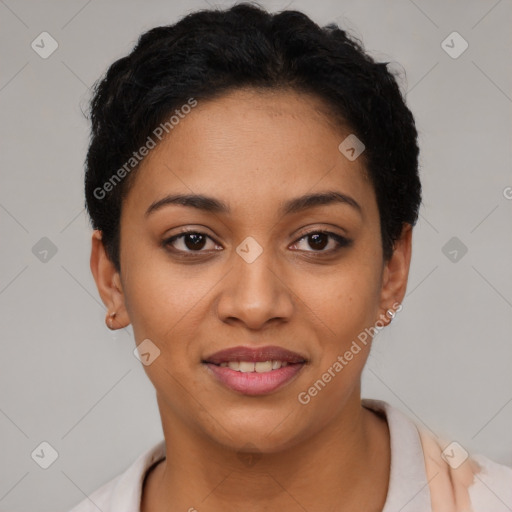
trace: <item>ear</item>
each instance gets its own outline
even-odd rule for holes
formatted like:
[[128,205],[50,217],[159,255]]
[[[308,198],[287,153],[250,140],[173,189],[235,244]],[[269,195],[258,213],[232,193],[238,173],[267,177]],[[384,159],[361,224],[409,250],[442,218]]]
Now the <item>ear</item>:
[[[102,232],[99,230],[94,230],[92,236],[92,245],[90,261],[90,267],[100,296],[108,311],[106,321],[107,326],[113,330],[126,327],[130,322],[128,314],[126,310],[124,295],[121,283],[120,275],[115,266],[111,261],[108,256],[102,241]],[[108,316],[112,313],[116,313],[114,317]]]
[[409,272],[412,249],[412,227],[409,223],[404,223],[400,238],[395,243],[393,253],[390,259],[387,261],[383,270],[380,307],[381,311],[381,317],[386,319],[389,324],[394,315],[388,315],[387,311],[391,309],[394,314],[402,308],[401,303],[405,295]]

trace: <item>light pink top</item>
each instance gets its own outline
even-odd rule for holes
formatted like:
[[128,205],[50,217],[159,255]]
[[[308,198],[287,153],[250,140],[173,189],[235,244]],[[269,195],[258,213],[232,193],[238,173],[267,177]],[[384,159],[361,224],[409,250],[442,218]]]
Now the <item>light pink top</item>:
[[[461,464],[461,447],[437,441],[396,408],[381,400],[362,399],[362,404],[366,407],[385,415],[390,430],[391,452],[390,478],[387,496],[383,512],[512,512],[512,468],[496,463],[482,455],[474,455]],[[122,512],[140,512],[142,485],[148,469],[157,462],[165,458],[165,440],[162,440],[137,458],[127,470],[102,486],[73,508],[70,512]],[[444,457],[440,454],[444,449]]]

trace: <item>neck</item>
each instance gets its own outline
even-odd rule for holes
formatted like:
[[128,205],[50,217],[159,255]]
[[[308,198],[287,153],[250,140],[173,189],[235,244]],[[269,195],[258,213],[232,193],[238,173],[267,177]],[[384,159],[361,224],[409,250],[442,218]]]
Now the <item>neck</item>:
[[237,511],[247,509],[247,504],[258,504],[257,509],[289,511],[302,510],[335,510],[342,502],[344,510],[383,510],[388,487],[390,460],[389,433],[386,421],[363,407],[358,394],[346,404],[340,415],[318,433],[291,447],[278,453],[236,453],[194,432],[174,418],[172,423],[163,421],[167,457],[148,476],[144,490],[142,511],[149,510],[153,512],[183,510]]

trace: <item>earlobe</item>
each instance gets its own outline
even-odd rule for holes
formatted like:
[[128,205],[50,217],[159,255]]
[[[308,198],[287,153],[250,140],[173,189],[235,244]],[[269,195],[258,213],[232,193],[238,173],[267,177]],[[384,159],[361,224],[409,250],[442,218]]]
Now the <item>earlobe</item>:
[[125,306],[124,296],[119,273],[112,261],[109,258],[104,246],[102,239],[102,232],[99,230],[94,230],[92,236],[92,244],[90,262],[90,267],[100,296],[107,309],[106,323],[109,328],[113,330],[125,327],[130,323],[128,315]]
[[[381,309],[390,322],[397,312],[402,309],[401,303],[405,295],[407,285],[412,249],[412,226],[406,223],[403,227],[400,238],[395,243],[393,253],[389,260],[386,262],[383,274],[381,294]],[[393,317],[387,312],[390,310],[394,312]]]

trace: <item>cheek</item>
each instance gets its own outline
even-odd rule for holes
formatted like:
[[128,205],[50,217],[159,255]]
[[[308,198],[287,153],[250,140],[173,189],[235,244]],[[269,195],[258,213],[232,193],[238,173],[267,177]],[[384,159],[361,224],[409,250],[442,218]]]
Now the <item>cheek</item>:
[[167,261],[165,257],[156,256],[139,260],[134,254],[125,265],[127,279],[123,284],[126,305],[137,345],[148,338],[160,351],[152,363],[142,368],[157,390],[162,393],[162,398],[175,409],[175,413],[182,415],[190,404],[189,388],[197,388],[196,378],[197,368],[200,361],[198,357],[201,338],[198,334],[207,313],[208,293],[211,293],[212,282],[193,275],[194,271],[192,266],[181,269]]
[[123,283],[125,302],[135,334],[136,340],[147,338],[154,339],[157,344],[164,344],[173,343],[176,336],[186,327],[198,326],[197,314],[204,314],[203,309],[206,302],[204,299],[211,290],[212,273],[205,275],[198,273],[197,267],[184,265],[180,267],[171,264],[164,255],[156,255],[144,258],[138,258],[136,254],[132,254],[125,264],[126,273]]
[[379,308],[380,298],[379,271],[372,265],[352,265],[347,263],[336,268],[324,278],[311,283],[303,291],[304,301],[311,316],[315,316],[325,324],[325,328],[329,331],[331,340],[336,338],[341,346],[347,341],[347,337],[356,336],[360,331],[374,323]]
[[318,344],[316,355],[311,364],[310,379],[300,390],[299,401],[319,425],[325,425],[342,410],[346,401],[360,383],[361,375],[369,354],[371,345],[370,327],[374,325],[379,303],[378,273],[371,267],[352,265],[350,271],[339,271],[333,276],[309,291],[309,298],[306,310],[311,319],[311,324],[316,325]]

